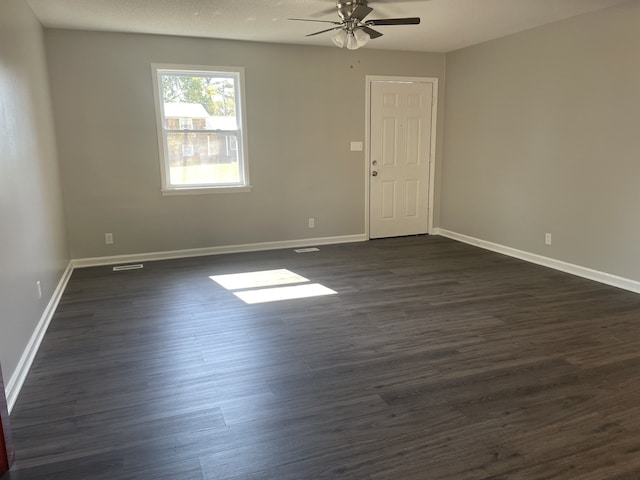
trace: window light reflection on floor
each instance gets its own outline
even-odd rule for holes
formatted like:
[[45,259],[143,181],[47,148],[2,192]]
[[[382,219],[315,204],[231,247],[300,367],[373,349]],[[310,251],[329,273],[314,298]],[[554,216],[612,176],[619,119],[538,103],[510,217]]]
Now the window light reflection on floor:
[[271,270],[213,276],[209,277],[223,287],[231,291],[239,298],[248,304],[261,303],[321,296],[337,294],[337,292],[317,283],[309,283],[308,279],[286,269]]
[[228,290],[233,290],[255,288],[298,283],[308,282],[309,280],[286,269],[278,269],[274,270],[260,271],[232,274],[212,276],[210,278]]
[[308,284],[273,288],[252,290],[237,292],[233,294],[248,304],[260,303],[285,300],[305,298],[336,294],[337,292],[317,283],[315,284]]

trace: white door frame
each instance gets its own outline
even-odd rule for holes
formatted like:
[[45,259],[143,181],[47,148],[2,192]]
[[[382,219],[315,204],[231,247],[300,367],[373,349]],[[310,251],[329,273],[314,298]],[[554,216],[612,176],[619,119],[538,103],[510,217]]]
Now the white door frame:
[[428,180],[429,190],[427,221],[427,233],[431,234],[433,230],[433,216],[435,193],[435,164],[437,120],[438,78],[432,77],[376,76],[372,75],[366,75],[365,129],[365,233],[370,240],[370,192],[371,170],[370,147],[371,125],[371,89],[372,83],[377,82],[416,83],[430,83],[433,87],[431,130]]

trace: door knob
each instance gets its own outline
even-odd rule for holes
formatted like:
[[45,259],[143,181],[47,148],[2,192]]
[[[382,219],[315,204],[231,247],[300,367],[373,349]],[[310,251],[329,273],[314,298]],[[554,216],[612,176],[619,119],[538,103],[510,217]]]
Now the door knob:
[[372,176],[374,176],[374,177],[378,175],[378,172],[376,171],[372,171]]

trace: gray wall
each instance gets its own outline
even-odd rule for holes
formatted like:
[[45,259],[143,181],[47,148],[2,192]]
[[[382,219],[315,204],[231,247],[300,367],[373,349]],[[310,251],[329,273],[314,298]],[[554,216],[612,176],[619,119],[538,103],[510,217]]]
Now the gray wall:
[[[640,94],[640,2],[634,1],[610,9],[564,21],[458,51],[447,55],[447,79],[440,226],[449,230],[628,278],[640,281]],[[544,246],[545,232],[553,233],[553,245]]]
[[[2,0],[0,4],[0,183],[0,326],[0,361],[6,384],[14,372],[20,358],[69,260],[66,244],[60,187],[41,27],[23,0]],[[41,281],[43,297],[37,300],[36,281]]]
[[[444,55],[367,50],[352,52],[332,47],[308,47],[142,35],[46,30],[46,43],[72,258],[81,258],[308,238],[364,234],[364,200],[365,176],[364,153],[349,151],[351,140],[365,140],[365,75],[390,75],[444,77]],[[245,67],[246,85],[251,193],[179,196],[161,196],[157,138],[150,63],[167,63]],[[104,232],[114,233],[114,246],[104,246]],[[315,217],[316,229],[309,230],[306,218]]]

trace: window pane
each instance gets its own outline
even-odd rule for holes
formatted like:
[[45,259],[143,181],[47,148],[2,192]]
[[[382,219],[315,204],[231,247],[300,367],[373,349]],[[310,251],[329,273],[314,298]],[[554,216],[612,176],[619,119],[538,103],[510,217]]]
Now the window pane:
[[237,146],[237,136],[233,134],[222,134],[187,132],[168,132],[166,136],[167,140],[167,150],[169,162],[169,183],[174,186],[187,185],[220,184],[238,184],[242,182],[242,177],[237,149],[231,148]]

